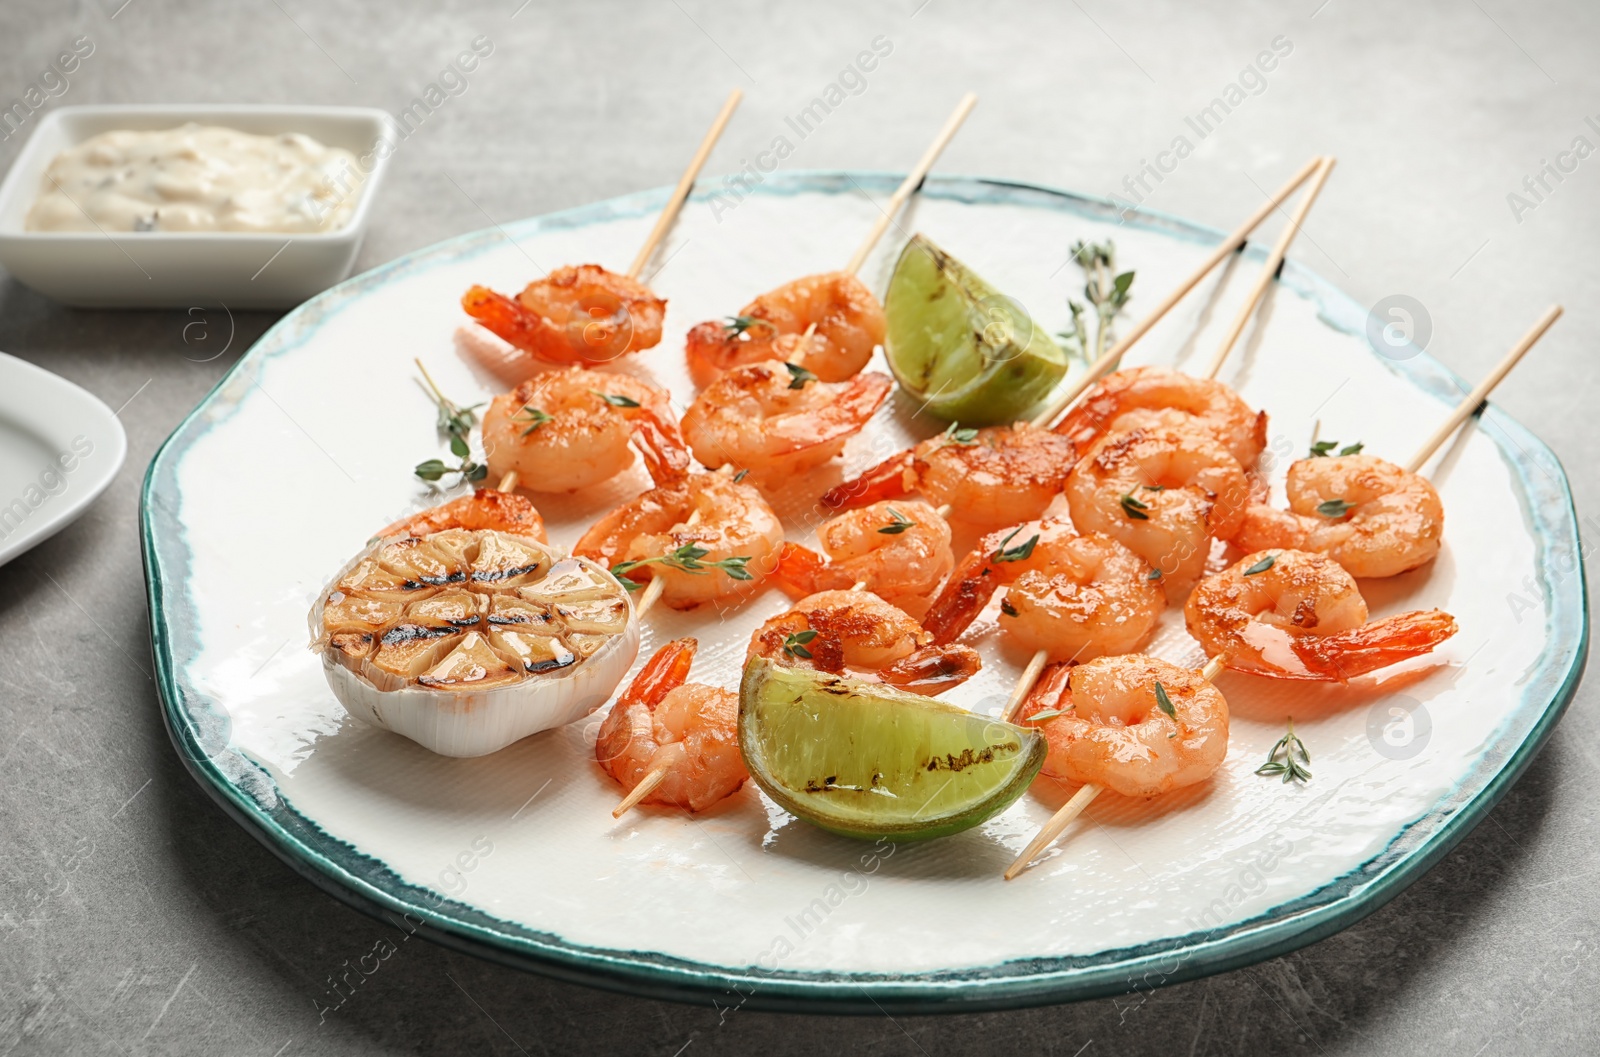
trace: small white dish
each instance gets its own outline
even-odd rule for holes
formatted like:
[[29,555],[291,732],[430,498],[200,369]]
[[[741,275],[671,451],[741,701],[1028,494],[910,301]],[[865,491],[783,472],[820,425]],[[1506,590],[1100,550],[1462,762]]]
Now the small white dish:
[[[279,308],[292,306],[340,281],[348,274],[364,236],[373,200],[388,165],[389,151],[379,151],[379,142],[393,142],[392,119],[380,109],[347,107],[185,106],[64,106],[42,119],[0,184],[0,263],[19,281],[64,304],[88,307],[191,307],[223,304],[233,308]],[[59,152],[95,135],[118,129],[152,130],[172,128],[191,121],[262,135],[299,132],[356,154],[359,166],[370,164],[350,223],[327,233],[144,232],[29,232],[23,225],[46,169]]]
[[38,544],[76,519],[107,487],[123,463],[126,452],[126,436],[115,413],[95,396],[66,380],[25,361],[0,352],[0,565]]

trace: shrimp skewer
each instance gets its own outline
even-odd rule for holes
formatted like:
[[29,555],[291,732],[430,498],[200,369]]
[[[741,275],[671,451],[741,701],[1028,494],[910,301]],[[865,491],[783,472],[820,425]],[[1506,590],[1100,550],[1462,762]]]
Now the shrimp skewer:
[[912,617],[874,594],[861,589],[823,591],[798,601],[792,609],[770,619],[752,634],[748,654],[767,657],[781,664],[840,674],[847,669],[866,670],[872,677],[911,692],[931,696],[967,680],[981,668],[981,657],[970,647],[934,643],[932,636]]
[[1166,606],[1165,596],[1150,565],[1121,543],[1103,534],[1077,535],[1066,517],[1055,517],[990,533],[964,558],[933,604],[923,622],[938,643],[956,640],[979,614],[997,589],[1005,587],[1000,626],[1007,635],[1054,661],[1132,652],[1148,638]]
[[1375,578],[1396,575],[1432,561],[1440,548],[1444,513],[1436,488],[1417,472],[1440,446],[1482,405],[1490,393],[1563,312],[1559,305],[1550,308],[1466,397],[1404,467],[1364,454],[1309,458],[1291,464],[1287,481],[1289,509],[1280,510],[1264,503],[1249,505],[1232,542],[1245,551],[1289,549],[1324,554],[1338,562],[1354,577]]
[[[1157,793],[1203,780],[1219,766],[1226,752],[1228,715],[1225,699],[1211,684],[1223,665],[1214,659],[1197,671],[1191,672],[1154,659],[1135,656],[1107,658],[1081,666],[1079,670],[1087,670],[1103,662],[1108,665],[1131,661],[1144,667],[1139,676],[1152,678],[1151,696],[1161,711],[1172,708],[1171,718],[1182,741],[1189,742],[1189,710],[1197,699],[1204,708],[1194,726],[1200,728],[1199,745],[1181,750],[1201,758],[1164,777],[1172,784],[1156,789]],[[1012,880],[1027,868],[1106,787],[1102,782],[1086,782],[1043,826],[1003,875],[1005,880]],[[1058,698],[1066,689],[1071,669],[1063,665],[1055,672],[1057,686],[1050,688]],[[1014,703],[1001,718],[1010,721],[1029,698],[1025,693],[1013,698]],[[1157,676],[1163,672],[1182,689],[1176,701]],[[1131,785],[1135,795],[1153,795]],[[1073,739],[1092,745],[1092,737]],[[1182,717],[1176,713],[1180,704],[1186,709]],[[1065,766],[1070,769],[1073,765],[1069,756]],[[1113,684],[1112,692],[1124,689]],[[1090,725],[1079,717],[1078,724]],[[1146,721],[1154,714],[1147,711]]]
[[825,382],[843,382],[861,371],[884,339],[886,328],[883,306],[856,275],[904,203],[920,186],[928,172],[977,102],[975,94],[965,95],[915,167],[901,183],[845,269],[802,277],[757,297],[726,322],[711,321],[696,325],[687,335],[685,352],[696,378],[708,382],[734,368],[773,361],[793,364]]
[[675,608],[684,609],[744,593],[763,580],[774,565],[784,536],[778,517],[755,488],[724,473],[698,473],[646,492],[597,521],[573,547],[574,554],[594,560],[633,582],[649,584],[635,611],[641,615],[660,597]]
[[617,819],[641,801],[679,807],[698,812],[736,792],[748,776],[737,744],[737,695],[725,690],[686,682],[698,642],[691,637],[664,644],[643,667],[603,722],[596,743],[596,759],[602,769],[630,790],[611,814]]
[[[462,306],[478,323],[532,359],[562,364],[599,364],[631,351],[645,350],[659,343],[666,301],[656,297],[638,278],[683,205],[699,173],[743,96],[737,87],[729,95],[626,274],[613,274],[595,263],[557,269],[542,280],[530,284],[515,300],[476,284],[462,297]],[[467,348],[482,359],[505,359],[504,355],[469,340]],[[487,367],[504,367],[508,365],[485,362]]]
[[823,555],[787,541],[780,550],[775,576],[780,586],[793,597],[800,598],[828,589],[869,590],[919,620],[927,610],[930,600],[955,564],[950,545],[951,533],[943,515],[928,503],[914,500],[897,502],[888,501],[848,512],[823,523],[817,532]]

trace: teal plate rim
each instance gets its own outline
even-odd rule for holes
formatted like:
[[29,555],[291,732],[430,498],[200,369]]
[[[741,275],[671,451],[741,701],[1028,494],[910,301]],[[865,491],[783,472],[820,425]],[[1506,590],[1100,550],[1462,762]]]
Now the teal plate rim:
[[[1353,924],[1381,907],[1444,856],[1487,814],[1537,754],[1570,702],[1585,667],[1589,635],[1586,579],[1571,489],[1558,458],[1528,430],[1490,405],[1477,416],[1519,482],[1526,516],[1538,542],[1540,573],[1547,603],[1545,648],[1523,682],[1523,693],[1484,752],[1450,792],[1367,862],[1317,890],[1243,922],[1151,943],[1075,957],[1010,961],[990,966],[917,974],[853,974],[736,968],[691,962],[650,952],[593,948],[499,919],[404,881],[382,862],[329,835],[283,800],[266,770],[227,745],[227,717],[183,679],[184,659],[193,655],[193,628],[168,625],[166,600],[186,590],[188,562],[182,527],[164,498],[175,493],[176,464],[209,427],[201,415],[236,377],[295,347],[312,327],[378,284],[436,263],[479,253],[508,236],[584,225],[659,210],[670,190],[662,187],[455,237],[412,252],[340,284],[288,312],[243,355],[157,450],[141,488],[140,523],[154,656],[164,723],[184,765],[227,814],[297,872],[339,900],[398,928],[487,960],[557,978],[640,996],[704,1004],[734,1000],[753,1009],[822,1013],[938,1013],[1004,1009],[1088,999],[1176,983],[1252,964],[1305,946]],[[1129,219],[1109,200],[1024,182],[957,176],[931,176],[920,190],[928,198],[1053,209],[1136,226],[1202,244],[1220,243],[1223,232],[1164,214],[1139,209]],[[1315,303],[1324,322],[1345,333],[1364,335],[1367,310],[1319,275],[1290,261],[1279,276],[1281,284]],[[904,177],[880,172],[802,171],[769,176],[755,194],[888,192]],[[1405,359],[1386,359],[1388,366],[1448,407],[1471,388],[1421,349]],[[1243,253],[1264,260],[1265,249],[1251,244]]]

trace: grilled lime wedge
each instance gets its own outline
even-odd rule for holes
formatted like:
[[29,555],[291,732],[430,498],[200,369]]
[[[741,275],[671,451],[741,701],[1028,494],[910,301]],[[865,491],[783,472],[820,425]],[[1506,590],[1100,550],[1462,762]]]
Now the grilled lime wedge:
[[918,840],[946,835],[974,826],[1006,808],[1024,792],[1044,762],[1047,747],[1043,734],[882,684],[782,666],[754,656],[745,669],[740,692],[739,745],[751,776],[774,801],[803,820],[842,835],[865,839]]
[[972,426],[1009,423],[1019,419],[1052,390],[1068,371],[1068,357],[1015,299],[1007,297],[919,233],[906,245],[896,265],[885,300],[887,327],[885,350],[889,366],[900,384],[937,416]]

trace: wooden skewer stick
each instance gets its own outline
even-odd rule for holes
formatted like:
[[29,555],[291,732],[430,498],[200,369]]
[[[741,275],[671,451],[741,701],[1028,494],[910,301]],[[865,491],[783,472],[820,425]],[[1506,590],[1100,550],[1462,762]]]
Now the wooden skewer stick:
[[[1104,787],[1096,783],[1085,783],[1042,827],[1018,858],[1008,867],[1003,876],[1005,880],[1011,880],[1021,873],[1034,858],[1054,841],[1076,817],[1103,791]],[[1212,657],[1200,671],[1201,678],[1210,683],[1222,668],[1222,661]]]
[[[654,606],[661,596],[666,586],[664,578],[658,575],[653,575],[636,607],[636,616],[642,619],[649,610]],[[698,523],[701,518],[701,511],[696,508],[685,521],[685,526],[692,526]]]
[[1456,430],[1479,409],[1488,395],[1525,354],[1563,313],[1562,305],[1556,304],[1551,306],[1492,370],[1457,406],[1450,416],[1428,440],[1405,467],[1409,471],[1415,473]]
[[513,470],[507,472],[501,479],[497,487],[498,492],[508,493],[514,490],[519,480],[519,475],[517,471]]
[[1196,270],[1098,360],[1090,366],[1080,380],[1052,402],[1048,408],[1033,420],[1035,427],[1048,428],[1085,391],[1104,374],[1116,367],[1125,353],[1151,329],[1222,261],[1245,245],[1250,234],[1309,178],[1322,162],[1320,156],[1311,159],[1265,203],[1223,240]]
[[684,204],[705,162],[742,98],[742,90],[736,87],[730,93],[721,110],[703,139],[639,252],[626,273],[629,278],[637,279]]
[[1271,252],[1245,304],[1240,310],[1217,352],[1205,377],[1215,378],[1228,354],[1245,328],[1267,290],[1275,279],[1290,246],[1298,233],[1335,165],[1336,159],[1330,155],[1324,158],[1310,185]]
[[935,162],[977,103],[977,95],[969,92],[961,100],[916,166],[897,189],[867,237],[844,269],[851,274],[858,272],[902,205],[919,187]]
[[668,776],[668,770],[664,768],[657,768],[647,773],[640,781],[612,811],[613,819],[619,818],[636,805],[662,782]]

